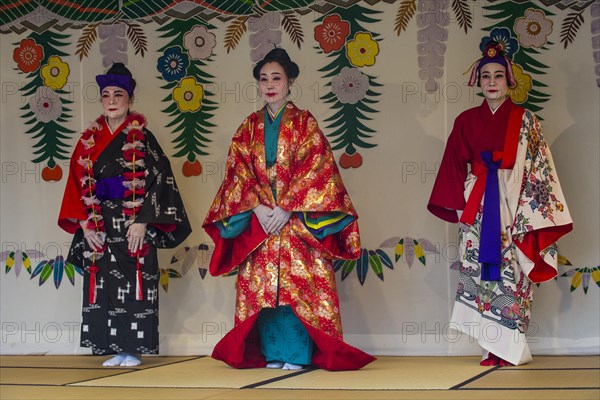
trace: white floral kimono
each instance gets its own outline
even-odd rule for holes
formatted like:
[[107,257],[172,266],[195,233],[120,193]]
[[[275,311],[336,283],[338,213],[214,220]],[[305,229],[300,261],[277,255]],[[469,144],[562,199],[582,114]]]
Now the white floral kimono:
[[[438,193],[432,195],[428,208],[435,214],[454,223],[448,211],[464,209],[460,222],[460,277],[450,326],[474,338],[483,349],[515,365],[529,362],[531,358],[526,336],[532,305],[532,284],[547,281],[557,276],[557,239],[572,230],[572,221],[558,179],[548,145],[543,137],[540,123],[532,112],[509,103],[503,117],[506,136],[503,152],[498,154],[497,169],[497,191],[489,192],[485,182],[496,177],[488,175],[489,167],[473,161],[464,185],[464,200],[438,200],[448,198]],[[496,214],[499,207],[499,238],[496,232],[498,260],[495,278],[489,278],[480,256],[491,244],[482,245],[482,222],[491,212],[484,207],[486,193],[493,193]],[[438,173],[439,188],[448,188],[448,177]],[[463,141],[468,135],[459,120],[455,127]],[[445,155],[447,165],[456,165],[452,150]],[[486,126],[495,127],[500,120],[485,120]],[[454,166],[445,168],[443,159],[441,169],[455,170]],[[480,111],[471,111],[470,118]]]

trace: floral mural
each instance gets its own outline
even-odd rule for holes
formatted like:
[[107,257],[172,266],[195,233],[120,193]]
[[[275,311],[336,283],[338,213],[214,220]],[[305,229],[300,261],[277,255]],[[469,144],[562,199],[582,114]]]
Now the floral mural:
[[[20,91],[25,98],[20,115],[31,143],[32,161],[43,165],[40,176],[46,182],[62,180],[63,172],[57,161],[68,159],[77,121],[72,121],[73,95],[70,84],[81,62],[94,50],[101,54],[104,68],[115,62],[128,63],[132,57],[153,57],[149,63],[161,88],[161,108],[167,123],[159,129],[171,138],[175,157],[184,159],[181,171],[186,178],[203,174],[201,158],[212,153],[212,136],[218,131],[214,117],[219,104],[210,89],[218,78],[212,74],[245,37],[250,45],[249,60],[259,61],[272,47],[288,40],[304,52],[314,52],[322,61],[322,65],[315,65],[326,88],[318,98],[327,107],[322,126],[334,149],[339,151],[339,165],[346,170],[363,166],[363,153],[380,145],[376,129],[371,121],[379,116],[379,101],[384,89],[374,67],[393,51],[384,40],[382,9],[395,11],[393,30],[400,40],[412,42],[417,51],[411,62],[418,66],[418,76],[406,78],[422,81],[426,91],[435,92],[444,78],[447,37],[472,33],[475,14],[470,0],[439,1],[435,0],[361,1],[281,1],[264,3],[231,1],[211,2],[209,8],[202,2],[176,2],[166,7],[150,2],[106,2],[85,8],[93,2],[82,0],[53,3],[50,19],[44,12],[49,5],[9,0],[5,4],[11,11],[0,10],[0,32],[20,35],[7,52],[6,58],[24,79]],[[514,60],[513,70],[517,85],[509,90],[511,99],[535,112],[542,110],[550,98],[546,74],[551,66],[544,64],[544,52],[566,49],[576,40],[581,29],[590,29],[593,43],[589,61],[596,66],[595,82],[600,86],[600,4],[596,1],[525,0],[501,1],[481,2],[486,17],[480,47],[492,40],[502,43]],[[399,264],[426,266],[427,254],[436,254],[437,249],[430,241],[417,235],[388,238],[376,249],[362,249],[360,259],[335,263],[344,280],[354,272],[363,285],[370,269],[382,282],[384,274]],[[60,256],[45,259],[34,266],[31,262],[31,251],[25,250],[2,254],[7,272],[25,270],[41,284],[52,280],[58,289],[65,276],[72,282],[76,272]],[[185,248],[174,256],[173,264],[161,269],[161,285],[167,291],[169,279],[183,276],[191,266],[198,268],[203,279],[206,273],[205,257],[209,249],[199,245]],[[570,279],[572,291],[581,288],[585,294],[593,281],[600,287],[600,267],[572,267],[560,276]],[[145,30],[153,29],[160,40],[151,43]],[[414,37],[405,34],[414,19]],[[175,263],[182,263],[184,271],[174,267]],[[453,23],[460,29],[450,29]]]
[[38,45],[33,39],[22,39],[18,47],[13,50],[13,59],[17,64],[17,68],[24,73],[28,73],[36,71],[39,67],[44,54],[42,46]]
[[35,149],[33,163],[46,163],[41,172],[41,176],[44,181],[58,181],[62,179],[63,171],[56,161],[68,159],[69,150],[66,142],[75,132],[67,126],[71,118],[69,106],[74,102],[70,98],[70,94],[66,87],[70,72],[70,66],[61,58],[68,55],[59,49],[67,45],[68,35],[59,34],[49,30],[41,34],[32,33],[28,38],[21,40],[13,51],[13,59],[19,72],[26,75],[27,83],[20,89],[24,96],[28,97],[27,103],[21,108],[23,112],[22,117],[28,129],[25,133],[31,135],[36,142],[33,146]]
[[162,56],[159,57],[157,63],[157,69],[161,74],[163,79],[168,82],[177,81],[183,79],[186,75],[189,64],[189,58],[187,53],[182,53],[182,49],[178,45],[165,50]]
[[514,28],[518,40],[521,45],[525,47],[533,47],[540,48],[548,42],[548,37],[552,31],[553,23],[551,20],[546,18],[545,14],[542,10],[532,9],[525,10],[525,16],[515,19]]
[[350,23],[342,20],[339,14],[334,13],[326,16],[321,24],[316,26],[314,30],[314,38],[318,43],[323,52],[327,54],[341,49],[345,44],[350,31]]
[[514,102],[519,104],[523,103],[527,100],[528,94],[533,88],[532,81],[532,77],[524,72],[522,66],[515,64],[513,66],[513,72],[514,78],[516,82],[516,87],[508,89],[508,94]]
[[331,79],[331,89],[334,94],[335,93],[340,103],[345,104],[355,104],[366,96],[367,91],[369,87],[369,80],[368,76],[364,74],[357,68],[343,67],[340,74]]
[[63,62],[61,58],[57,56],[52,56],[48,58],[48,63],[41,68],[41,75],[45,86],[54,90],[58,90],[63,88],[67,82],[68,77],[70,72],[68,63]]
[[200,109],[203,96],[203,86],[197,83],[194,77],[186,77],[180,81],[179,85],[174,88],[172,94],[173,99],[177,104],[178,107],[181,112],[195,112]]
[[333,115],[325,120],[334,151],[343,148],[343,153],[339,159],[339,166],[346,169],[361,167],[363,160],[358,148],[371,148],[376,146],[371,140],[374,129],[368,127],[369,115],[378,112],[374,107],[378,102],[377,98],[380,94],[375,89],[382,86],[377,82],[376,77],[368,74],[367,69],[376,63],[376,58],[379,53],[378,34],[369,31],[362,26],[366,23],[378,21],[375,17],[379,12],[355,4],[347,8],[337,8],[332,11],[332,15],[317,19],[318,24],[314,27],[314,38],[319,46],[319,51],[326,55],[330,62],[320,70],[325,74],[323,78],[331,80],[325,85],[331,90],[320,97],[331,108]]
[[190,58],[197,60],[206,60],[211,56],[216,44],[216,37],[214,33],[208,31],[208,29],[204,26],[194,26],[194,28],[184,35],[184,45]]
[[377,41],[374,41],[370,33],[363,33],[359,32],[355,34],[354,39],[348,41],[345,47],[346,51],[346,55],[350,61],[351,64],[357,67],[370,66],[375,64],[377,54],[379,53],[379,47]]
[[41,86],[36,89],[35,94],[30,97],[29,104],[30,109],[34,114],[37,120],[43,123],[54,121],[63,113],[62,103],[59,95],[49,87],[45,86]]
[[160,33],[169,42],[159,50],[163,53],[158,58],[156,67],[165,83],[162,87],[168,94],[162,101],[165,105],[163,112],[168,115],[170,121],[165,127],[177,136],[172,140],[178,150],[173,156],[187,158],[182,167],[182,174],[187,177],[197,176],[202,173],[202,166],[198,157],[208,154],[207,148],[210,141],[208,137],[215,125],[211,121],[216,104],[212,99],[213,93],[204,88],[213,83],[213,76],[206,72],[205,68],[212,60],[217,42],[215,34],[209,31],[214,27],[205,25],[204,21],[192,19],[185,22],[174,20],[159,28]]

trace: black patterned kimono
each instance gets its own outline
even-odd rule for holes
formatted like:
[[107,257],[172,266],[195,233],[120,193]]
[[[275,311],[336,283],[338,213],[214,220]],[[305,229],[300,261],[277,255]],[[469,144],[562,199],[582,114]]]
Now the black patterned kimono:
[[[137,354],[158,354],[158,290],[159,274],[157,248],[172,248],[181,243],[191,231],[187,215],[168,160],[153,134],[145,128],[145,119],[139,114],[133,114],[112,134],[103,116],[97,120],[99,128],[93,127],[84,132],[74,151],[58,223],[66,231],[75,234],[67,260],[84,271],[84,289],[81,334],[81,346],[92,348],[93,354],[108,354],[122,352]],[[137,254],[130,253],[126,236],[129,224],[134,223],[147,223],[145,245]],[[89,229],[95,228],[99,235],[105,235],[105,248],[98,252],[92,251],[85,238],[79,224],[79,220],[86,220]]]

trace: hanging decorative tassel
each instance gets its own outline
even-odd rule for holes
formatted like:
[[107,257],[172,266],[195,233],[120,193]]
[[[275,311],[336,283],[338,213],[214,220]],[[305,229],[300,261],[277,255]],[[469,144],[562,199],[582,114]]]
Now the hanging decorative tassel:
[[481,60],[476,60],[471,66],[468,70],[463,73],[464,74],[470,73],[468,84],[468,86],[473,86],[477,83],[478,73],[478,67]]
[[514,74],[512,64],[513,66],[511,59],[507,56],[503,57],[505,58],[507,65],[506,69],[507,71],[507,81],[509,88],[513,88],[517,86],[517,83]]
[[143,296],[142,277],[142,265],[143,265],[140,261],[139,257],[137,258],[136,269],[136,300],[140,301],[143,300]]
[[94,260],[89,270],[91,275],[90,274],[89,291],[89,304],[95,304],[96,302],[97,295],[96,280],[96,274],[99,270],[99,269],[96,265]]

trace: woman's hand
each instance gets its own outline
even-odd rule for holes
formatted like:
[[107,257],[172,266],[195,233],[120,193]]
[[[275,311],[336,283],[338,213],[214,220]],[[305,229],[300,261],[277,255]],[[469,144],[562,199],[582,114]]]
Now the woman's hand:
[[253,211],[256,215],[260,224],[265,232],[265,233],[269,234],[267,227],[273,213],[273,210],[268,207],[264,205],[261,204],[259,205],[253,209]]
[[271,234],[279,235],[281,230],[289,220],[292,216],[292,212],[285,210],[278,206],[273,209],[272,215],[268,223],[267,228],[267,233]]
[[83,231],[84,237],[92,250],[97,251],[101,250],[104,244],[104,240],[102,236],[94,229],[88,229],[86,226],[88,221],[84,220],[80,220],[79,223]]
[[146,230],[146,223],[132,223],[129,227],[127,232],[126,237],[128,241],[128,248],[131,253],[135,253],[137,251],[142,248],[144,242]]

